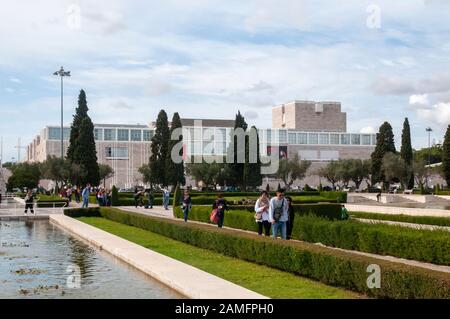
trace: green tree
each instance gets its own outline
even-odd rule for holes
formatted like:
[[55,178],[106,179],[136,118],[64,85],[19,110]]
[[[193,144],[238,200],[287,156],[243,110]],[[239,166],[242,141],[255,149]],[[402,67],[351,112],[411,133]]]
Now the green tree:
[[442,154],[442,166],[443,176],[446,181],[448,189],[449,187],[450,189],[450,125],[449,125],[446,132],[442,149],[443,153]]
[[217,184],[219,184],[224,179],[222,175],[224,170],[224,164],[219,163],[215,162],[211,163],[204,162],[200,163],[195,163],[187,164],[186,168],[189,175],[193,177],[197,182],[203,182],[206,186],[208,188],[214,189]]
[[[245,173],[246,169],[247,155],[247,144],[243,147],[238,147],[238,137],[232,133],[231,141],[230,145],[228,149],[228,157],[232,159],[231,164],[228,160],[227,166],[230,173],[228,184],[239,187],[244,188],[246,183],[245,179],[246,175]],[[234,128],[237,133],[238,129],[242,129],[245,133],[247,131],[248,125],[245,120],[245,118],[241,114],[239,110],[235,118],[235,123]],[[239,159],[244,158],[244,163],[239,163]],[[246,138],[244,144],[246,144],[247,139]]]
[[143,178],[142,178],[144,183],[146,183],[150,184],[150,186],[152,189],[155,184],[154,176],[151,173],[151,169],[149,165],[147,164],[145,164],[139,168],[138,171],[138,172],[142,174]]
[[168,156],[169,150],[170,130],[169,130],[167,113],[163,110],[161,110],[158,115],[156,123],[156,127],[154,135],[152,139],[151,148],[151,154],[149,162],[150,170],[147,172],[151,174],[151,179],[154,183],[159,184],[163,186],[168,186],[168,183],[166,171],[166,161]]
[[318,176],[328,179],[326,180],[332,184],[333,191],[336,187],[336,183],[338,183],[340,179],[339,172],[339,165],[337,161],[332,161],[329,163],[324,167],[320,168],[317,172]]
[[423,190],[424,186],[427,182],[429,175],[429,171],[427,167],[425,166],[427,165],[425,160],[424,159],[420,157],[415,157],[413,163],[413,169],[415,181],[421,190]]
[[14,188],[21,188],[33,189],[37,187],[41,178],[41,173],[38,164],[34,163],[19,163],[11,166],[10,169],[12,173],[8,180],[7,184],[7,188],[10,192]]
[[[245,186],[250,187],[254,189],[262,185],[262,181],[261,166],[260,149],[258,131],[256,127],[252,126],[250,130],[250,136],[256,137],[256,154],[250,154],[250,148],[251,150],[250,144],[251,142],[248,136],[246,138],[246,152],[245,175]],[[255,155],[256,162],[251,158]]]
[[[181,134],[177,140],[173,140],[170,138],[168,144],[169,145],[167,154],[166,163],[166,167],[167,183],[173,186],[178,184],[185,185],[185,179],[184,164],[182,160],[180,163],[175,163],[172,158],[171,154],[174,147],[178,144],[183,141],[183,137]],[[170,131],[170,136],[171,138],[173,133],[176,129],[181,130],[182,126],[181,120],[179,115],[176,111],[173,116]],[[182,158],[183,154],[183,148],[180,148],[178,155]]]
[[384,122],[381,126],[377,135],[377,143],[374,151],[371,155],[371,161],[372,165],[371,168],[371,172],[372,184],[379,182],[385,182],[385,177],[381,169],[384,156],[389,152],[396,153],[396,150],[394,140],[394,135],[392,130],[392,126],[387,122]]
[[[86,171],[78,164],[72,162],[68,159],[61,159],[60,157],[52,156],[48,156],[44,162],[40,163],[39,167],[41,174],[42,178],[47,179],[54,181],[57,186],[62,187],[68,184],[78,184],[79,181],[87,175]],[[55,187],[55,192],[57,189]]]
[[73,161],[78,160],[74,156],[75,151],[78,147],[79,143],[78,139],[80,134],[80,129],[82,121],[88,116],[88,110],[89,110],[87,105],[86,94],[84,90],[81,90],[79,94],[78,101],[78,106],[75,113],[72,125],[71,124],[70,141],[69,146],[67,152],[67,158]]
[[358,159],[348,159],[350,160],[345,160],[347,163],[346,167],[348,168],[348,175],[350,179],[354,182],[356,190],[357,189],[359,189],[361,184],[363,181],[369,179],[370,167],[365,161]]
[[117,188],[114,184],[112,188],[111,201],[111,205],[114,206],[119,206],[119,196]]
[[301,160],[296,153],[292,159],[284,158],[280,161],[278,170],[275,176],[280,179],[284,182],[286,189],[290,189],[295,180],[302,180],[305,176],[307,171],[311,164],[311,161]]
[[99,172],[100,180],[103,181],[103,186],[106,187],[106,180],[113,177],[115,173],[112,167],[106,164],[99,164]]
[[[408,166],[412,167],[413,155],[413,150],[411,144],[410,126],[409,123],[408,118],[405,118],[403,126],[402,137],[402,141],[400,153],[402,158]],[[405,188],[410,189],[414,188],[414,174],[412,170],[409,178],[406,186],[405,184]]]
[[85,185],[89,183],[93,185],[100,185],[100,179],[99,164],[98,166],[96,147],[94,136],[94,126],[90,118],[88,116],[82,120],[80,127],[79,134],[77,141],[77,148],[74,149],[74,158],[73,162],[80,165],[87,174],[81,178],[79,184],[81,185]]
[[385,182],[389,183],[400,182],[404,188],[408,184],[411,175],[412,169],[410,165],[406,164],[405,160],[398,154],[393,153],[389,152],[384,157],[382,163],[382,171],[385,178]]

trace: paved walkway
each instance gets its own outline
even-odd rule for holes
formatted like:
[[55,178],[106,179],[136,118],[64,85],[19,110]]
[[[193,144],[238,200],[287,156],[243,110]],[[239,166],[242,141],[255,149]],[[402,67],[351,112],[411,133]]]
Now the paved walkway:
[[450,210],[439,209],[421,208],[414,208],[390,206],[385,206],[362,204],[347,204],[349,203],[343,205],[347,208],[349,212],[368,212],[372,213],[393,214],[399,214],[415,216],[423,216],[446,217],[450,217]]
[[450,227],[434,225],[429,225],[412,223],[404,222],[398,222],[394,221],[382,220],[369,219],[361,218],[353,218],[352,216],[352,219],[362,222],[367,223],[381,223],[385,224],[394,225],[411,228],[415,229],[436,230],[441,230],[445,231],[450,232]]
[[[448,266],[438,265],[406,259],[390,256],[381,255],[363,252],[361,252],[354,250],[348,250],[334,247],[326,246],[320,243],[315,244],[330,249],[342,251],[356,255],[360,255],[383,260],[393,262],[404,264],[408,265],[432,270],[446,273],[450,273],[450,267]],[[131,207],[120,207],[121,210],[152,216],[166,218],[171,219],[175,219],[173,215],[172,209],[166,210],[162,207],[157,206],[152,209],[148,209]],[[259,236],[255,232],[226,227],[223,227],[238,231],[253,234],[256,236]],[[196,221],[189,221],[189,223],[193,223],[205,225],[209,225],[211,227],[218,227],[215,225],[209,224]],[[297,241],[296,239],[291,241]]]

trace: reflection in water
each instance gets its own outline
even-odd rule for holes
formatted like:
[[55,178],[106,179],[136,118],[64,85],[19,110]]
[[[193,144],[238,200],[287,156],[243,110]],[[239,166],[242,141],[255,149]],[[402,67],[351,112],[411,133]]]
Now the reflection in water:
[[[151,299],[162,298],[181,298],[181,296],[142,273],[109,255],[92,248],[81,241],[69,236],[47,221],[36,221],[18,222],[0,222],[0,298],[147,298]],[[73,289],[72,283],[77,273],[79,269],[81,288]]]

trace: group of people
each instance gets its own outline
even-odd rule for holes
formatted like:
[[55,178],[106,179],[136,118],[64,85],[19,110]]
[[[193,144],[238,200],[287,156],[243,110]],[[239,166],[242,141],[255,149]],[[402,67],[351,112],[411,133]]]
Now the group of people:
[[262,235],[264,230],[264,236],[270,236],[270,232],[272,229],[272,237],[277,238],[279,234],[283,240],[290,239],[292,232],[295,215],[291,197],[285,197],[285,191],[281,189],[276,192],[276,196],[271,199],[267,191],[262,191],[260,196],[255,205],[255,220],[258,225],[258,234]]
[[111,189],[109,192],[107,188],[101,188],[99,189],[98,190],[96,196],[97,201],[100,207],[101,206],[111,206],[112,193]]
[[[280,235],[283,240],[290,239],[292,232],[295,215],[291,197],[285,197],[285,191],[281,189],[277,191],[275,198],[270,198],[268,191],[262,191],[260,196],[256,202],[254,210],[255,210],[255,220],[258,225],[258,234],[261,235],[270,236],[270,231],[275,239]],[[228,209],[227,201],[223,198],[222,194],[218,194],[217,198],[213,204],[213,211],[211,215],[214,215],[214,222],[216,222],[219,228],[222,228],[224,223],[225,213]],[[187,222],[189,213],[192,208],[192,200],[187,189],[185,190],[181,200],[181,204],[185,222]]]
[[[150,190],[146,193],[144,190],[140,190],[136,187],[133,195],[135,208],[141,207],[144,206],[144,198],[147,194],[148,204],[149,205],[145,205],[145,208],[149,208],[152,209],[154,204],[154,200],[155,198],[152,190]],[[167,187],[163,189],[163,205],[165,209],[165,210],[169,210],[170,196],[170,192]]]

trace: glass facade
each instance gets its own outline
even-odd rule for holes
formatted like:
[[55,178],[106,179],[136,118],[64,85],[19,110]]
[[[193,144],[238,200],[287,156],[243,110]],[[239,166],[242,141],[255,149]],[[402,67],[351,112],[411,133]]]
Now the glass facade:
[[117,132],[117,137],[118,141],[129,141],[129,130],[127,129],[118,129]]
[[329,135],[327,134],[319,134],[319,144],[328,145],[329,143]]
[[[53,127],[49,127],[48,132],[48,139],[51,140],[61,140],[61,128]],[[70,133],[71,129],[69,128],[64,128],[63,133],[63,140],[69,140],[70,136]]]
[[114,129],[104,129],[104,140],[107,141],[112,141],[116,140],[116,130]]
[[140,130],[132,130],[130,131],[131,141],[142,141],[142,131]]
[[361,143],[361,135],[359,134],[352,134],[351,137],[351,144],[354,145],[360,145]]
[[103,140],[103,129],[97,128],[95,128],[94,131],[94,136],[95,140],[101,140],[99,141]]
[[350,134],[341,134],[341,144],[344,145],[349,145],[350,143]]
[[308,136],[308,144],[310,144],[317,145],[318,143],[318,134],[316,133],[309,133]]
[[153,136],[153,131],[149,130],[144,130],[143,133],[143,140],[146,141],[151,141],[151,140]]
[[106,147],[105,150],[106,154],[105,154],[107,158],[121,158],[126,159],[129,157],[128,148],[124,147]]

